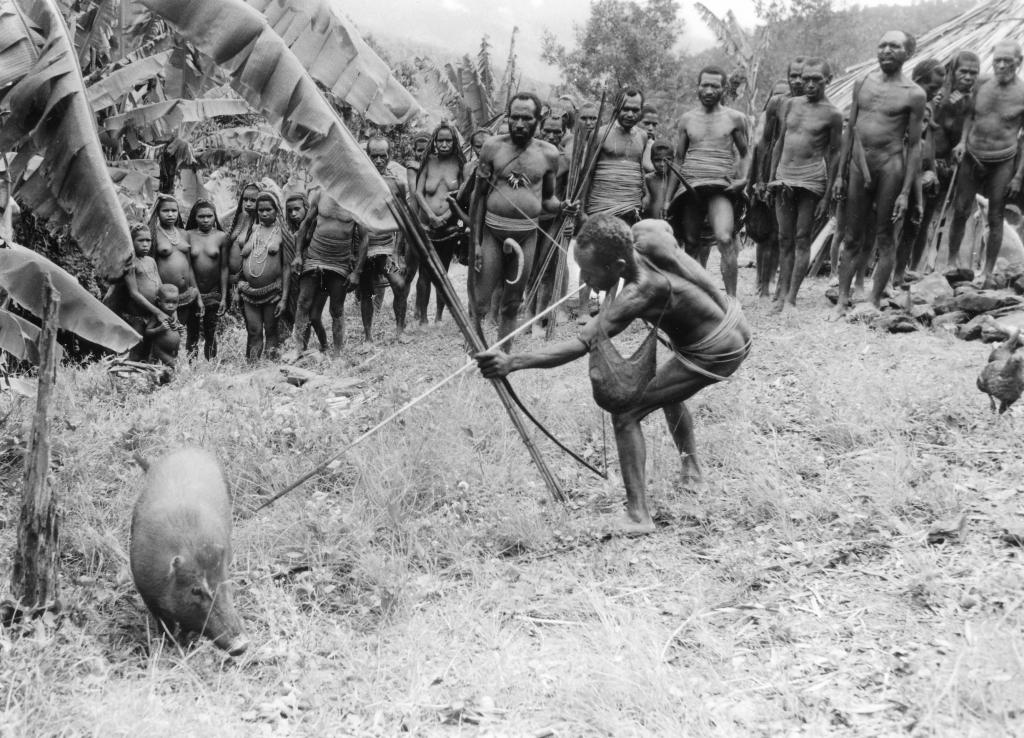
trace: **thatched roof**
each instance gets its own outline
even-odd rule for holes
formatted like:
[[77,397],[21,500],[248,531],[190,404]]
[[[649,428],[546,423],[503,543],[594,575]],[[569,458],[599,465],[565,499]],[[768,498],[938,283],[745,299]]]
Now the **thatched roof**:
[[[906,62],[904,70],[908,77],[915,64],[928,58],[936,58],[946,63],[960,50],[974,51],[981,59],[981,71],[983,76],[991,73],[993,45],[1002,40],[1016,41],[1024,39],[1024,0],[983,0],[976,7],[933,29],[919,38],[915,55]],[[837,77],[828,88],[828,98],[842,111],[847,111],[851,105],[853,87],[856,81],[869,72],[878,68],[877,58],[872,59],[847,68],[842,76]]]

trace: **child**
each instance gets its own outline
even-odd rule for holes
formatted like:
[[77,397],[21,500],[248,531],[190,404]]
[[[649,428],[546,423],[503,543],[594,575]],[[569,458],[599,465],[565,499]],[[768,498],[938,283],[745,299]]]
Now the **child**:
[[644,193],[642,207],[645,218],[663,219],[667,217],[667,210],[678,187],[678,179],[671,176],[668,165],[675,155],[672,146],[664,141],[654,141],[651,150],[651,159],[655,171],[644,176]]
[[176,286],[169,284],[162,284],[157,291],[156,306],[168,317],[162,320],[152,316],[147,321],[144,333],[151,346],[150,360],[162,363],[170,367],[174,367],[176,363],[183,332],[183,327],[177,318],[177,309],[179,297],[179,292]]

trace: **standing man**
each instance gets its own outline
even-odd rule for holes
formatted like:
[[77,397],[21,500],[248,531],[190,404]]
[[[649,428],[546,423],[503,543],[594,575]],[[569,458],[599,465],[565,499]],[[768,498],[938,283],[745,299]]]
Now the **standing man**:
[[993,60],[993,77],[980,82],[972,98],[960,141],[953,151],[953,156],[960,164],[957,178],[953,220],[949,246],[949,264],[952,269],[961,269],[963,265],[959,252],[967,219],[974,207],[975,195],[979,192],[989,199],[987,248],[980,281],[985,288],[991,286],[992,273],[1002,243],[1004,211],[1007,199],[1014,200],[1020,195],[1024,172],[1024,157],[1020,156],[1020,136],[1024,123],[1024,85],[1016,75],[1023,56],[1018,42],[1004,41],[995,45]]
[[[384,232],[369,232],[366,259],[359,287],[360,307],[366,343],[372,343],[372,324],[375,311],[375,292],[377,283],[383,278],[391,286],[397,334],[400,338],[405,326],[407,304],[404,274],[404,240],[398,228]],[[381,174],[394,198],[408,202],[407,182],[403,172],[399,172],[390,167],[390,143],[385,137],[373,137],[367,142],[367,154],[377,170]]]
[[[572,215],[575,209],[556,196],[556,178],[559,168],[559,151],[553,144],[534,138],[542,109],[540,100],[533,93],[519,93],[511,98],[507,111],[509,133],[488,138],[481,151],[471,215],[477,247],[470,274],[470,299],[474,307],[473,317],[478,331],[482,334],[481,320],[488,314],[494,292],[502,289],[499,330],[499,338],[503,338],[515,329],[525,287],[532,269],[536,247],[539,216],[543,213],[556,214],[563,210]],[[511,346],[511,338],[504,345]]]
[[[583,197],[585,204],[580,220],[584,223],[588,217],[606,213],[620,218],[629,226],[640,220],[644,190],[642,162],[648,139],[647,133],[637,126],[644,103],[643,93],[637,89],[627,88],[620,91],[615,100],[614,107],[618,112],[617,119],[598,131],[598,141],[604,138],[591,181],[587,184]],[[579,323],[589,321],[590,285],[580,291]]]
[[778,228],[781,270],[773,310],[780,313],[787,303],[795,307],[797,294],[808,269],[812,224],[826,206],[825,196],[835,176],[842,139],[842,115],[825,95],[826,86],[831,79],[831,68],[823,59],[811,58],[804,63],[802,75],[803,96],[788,98],[780,109],[780,134],[774,148],[768,187],[773,190]]
[[736,296],[738,273],[735,234],[735,201],[740,198],[747,182],[750,161],[746,120],[743,114],[721,103],[727,76],[721,68],[711,66],[703,68],[698,76],[698,96],[702,107],[684,114],[680,122],[681,131],[676,151],[681,163],[681,173],[693,191],[682,196],[682,231],[687,250],[697,253],[702,227],[706,218],[721,256],[721,269],[726,291],[731,296]]
[[920,164],[922,123],[926,96],[921,87],[903,75],[902,67],[917,46],[914,38],[903,31],[890,31],[884,34],[878,45],[879,70],[870,73],[856,84],[837,177],[833,189],[835,198],[846,198],[845,233],[840,263],[838,304],[828,319],[835,320],[844,316],[849,306],[851,285],[855,275],[877,241],[879,260],[874,273],[871,300],[878,308],[895,263],[895,232],[897,224],[907,213],[910,191]]
[[[531,316],[544,309],[556,289],[555,280],[559,260],[557,254],[549,254],[556,246],[546,234],[552,226],[556,216],[548,213],[543,213],[539,219],[539,231],[533,270],[528,284],[538,286],[533,292],[533,300],[525,306]],[[558,148],[559,164],[556,176],[555,195],[562,200],[565,196],[569,166],[569,160],[562,144],[565,134],[565,115],[551,114],[542,121],[539,138]],[[555,316],[551,316],[533,324],[533,337],[542,337],[545,333],[545,324]]]
[[752,156],[750,184],[747,194],[750,202],[746,216],[746,234],[756,242],[757,293],[759,297],[769,297],[772,280],[778,268],[779,259],[777,222],[767,189],[773,157],[773,150],[780,133],[779,110],[786,99],[802,96],[803,92],[802,70],[804,60],[802,56],[793,59],[787,67],[787,81],[775,83],[764,108],[761,136],[754,148]]

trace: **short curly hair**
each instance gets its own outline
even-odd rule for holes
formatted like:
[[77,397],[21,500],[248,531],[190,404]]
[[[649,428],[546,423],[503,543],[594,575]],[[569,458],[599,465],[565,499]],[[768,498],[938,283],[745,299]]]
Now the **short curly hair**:
[[577,242],[578,248],[591,250],[600,262],[606,265],[614,262],[619,259],[629,260],[632,254],[633,240],[630,228],[621,218],[608,214],[601,214],[589,217],[577,235]]

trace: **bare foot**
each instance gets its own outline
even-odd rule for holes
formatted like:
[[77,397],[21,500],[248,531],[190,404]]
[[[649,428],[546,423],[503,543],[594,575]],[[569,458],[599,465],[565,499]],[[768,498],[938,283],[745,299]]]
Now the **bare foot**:
[[656,531],[656,527],[652,519],[648,516],[645,520],[637,521],[625,515],[621,515],[610,519],[607,525],[603,526],[603,530],[606,535],[610,537],[636,537],[653,533]]
[[826,320],[829,322],[834,322],[842,320],[845,316],[848,308],[841,299],[836,305],[834,309],[829,312],[826,316]]
[[770,314],[781,314],[785,307],[785,300],[775,300],[772,305],[769,311]]

